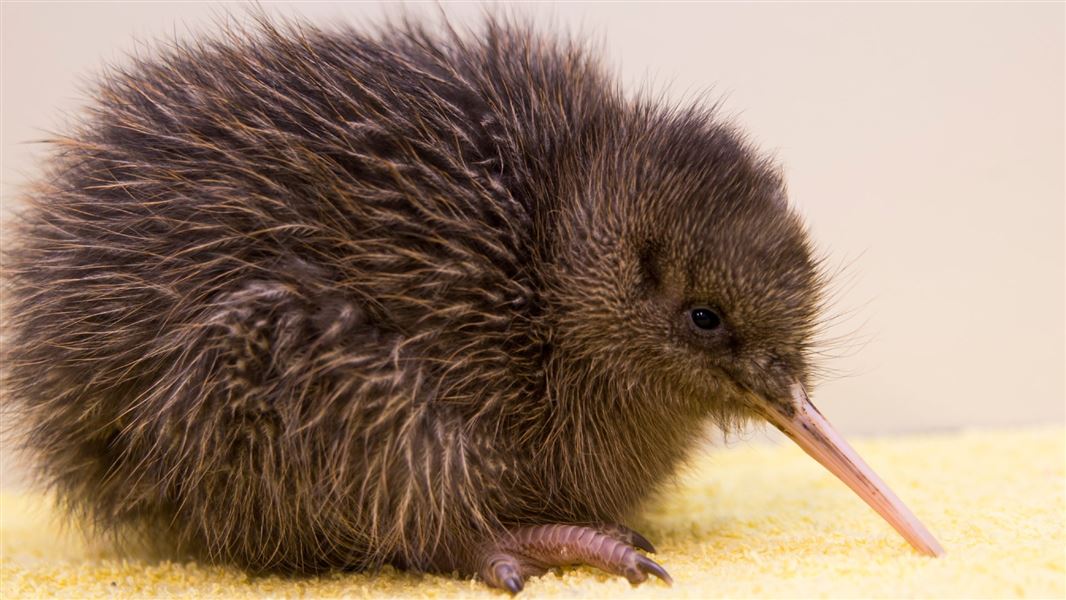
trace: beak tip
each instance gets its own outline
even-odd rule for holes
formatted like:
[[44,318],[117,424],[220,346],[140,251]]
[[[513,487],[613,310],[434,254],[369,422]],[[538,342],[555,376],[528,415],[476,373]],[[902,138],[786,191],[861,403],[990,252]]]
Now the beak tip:
[[930,538],[928,546],[925,550],[925,554],[933,558],[939,558],[945,555],[947,553],[936,539]]

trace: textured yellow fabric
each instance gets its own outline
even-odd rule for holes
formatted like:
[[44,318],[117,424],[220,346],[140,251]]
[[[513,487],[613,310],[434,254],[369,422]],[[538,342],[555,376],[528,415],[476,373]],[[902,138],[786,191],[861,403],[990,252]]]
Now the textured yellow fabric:
[[[735,445],[696,456],[675,485],[661,492],[638,521],[632,523],[658,546],[657,560],[669,570],[676,582],[672,589],[655,580],[634,589],[625,581],[588,568],[570,569],[531,580],[521,598],[558,597],[1017,597],[1066,597],[1065,501],[1066,432],[1057,428],[1020,431],[976,432],[862,441],[855,446],[941,540],[949,554],[939,559],[922,558],[847,489],[793,446]],[[415,576],[388,570],[379,575],[347,574],[310,579],[252,578],[236,570],[192,564],[157,563],[118,556],[106,548],[83,542],[73,534],[65,534],[39,496],[2,495],[0,593],[3,598],[58,596],[76,598],[103,597],[432,597],[473,596],[499,599],[507,596],[487,590],[480,582],[437,576]]]

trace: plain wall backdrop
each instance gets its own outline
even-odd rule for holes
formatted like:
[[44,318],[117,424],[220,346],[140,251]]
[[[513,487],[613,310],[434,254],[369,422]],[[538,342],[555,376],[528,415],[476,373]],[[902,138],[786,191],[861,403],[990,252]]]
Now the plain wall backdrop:
[[[507,10],[532,16],[546,31],[569,30],[588,36],[631,91],[658,90],[674,101],[715,100],[784,166],[791,196],[831,265],[844,266],[836,309],[845,315],[836,333],[853,331],[825,362],[838,375],[815,389],[814,400],[844,433],[875,433],[1064,422],[1065,377],[1064,161],[1064,23],[1064,4],[967,4],[594,4],[520,5]],[[146,52],[145,41],[188,37],[214,28],[213,20],[228,12],[247,21],[246,9],[238,5],[102,3],[53,5],[5,3],[2,7],[2,196],[5,212],[16,208],[19,184],[35,173],[42,146],[28,142],[57,129],[84,104],[84,86],[105,63],[123,62],[129,51]],[[484,8],[478,5],[265,4],[265,11],[301,16],[320,24],[377,21],[383,13],[448,14],[460,26],[475,24]]]

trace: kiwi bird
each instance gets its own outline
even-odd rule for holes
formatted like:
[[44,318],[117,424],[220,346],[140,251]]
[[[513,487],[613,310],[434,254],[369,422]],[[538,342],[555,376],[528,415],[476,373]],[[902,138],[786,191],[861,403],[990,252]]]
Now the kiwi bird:
[[922,553],[940,554],[936,540],[832,429],[807,398],[825,279],[802,220],[789,203],[780,170],[707,106],[679,107],[627,96],[584,45],[492,16],[473,34],[403,22],[370,31],[262,22],[160,49],[100,75],[84,118],[53,139],[46,174],[29,188],[5,244],[5,402],[41,479],[76,516],[119,538],[149,540],[177,552],[258,572],[306,573],[381,566],[478,576],[491,586],[518,592],[528,577],[562,565],[587,564],[641,583],[651,575],[670,581],[645,538],[623,524],[696,446],[710,423],[728,429],[755,419],[768,419],[857,492]]

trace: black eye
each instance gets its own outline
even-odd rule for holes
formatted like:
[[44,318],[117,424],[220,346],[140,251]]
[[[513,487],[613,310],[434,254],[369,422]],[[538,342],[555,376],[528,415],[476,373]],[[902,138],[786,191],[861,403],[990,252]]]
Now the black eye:
[[718,314],[710,309],[701,307],[692,309],[690,313],[693,324],[700,329],[705,330],[714,330],[721,326],[721,320]]

